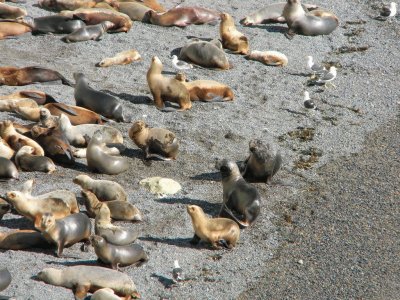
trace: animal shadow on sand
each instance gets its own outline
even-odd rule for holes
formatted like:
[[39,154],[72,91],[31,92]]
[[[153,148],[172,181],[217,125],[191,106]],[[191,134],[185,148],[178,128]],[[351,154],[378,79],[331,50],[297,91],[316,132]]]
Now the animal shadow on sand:
[[212,216],[216,216],[219,212],[221,205],[222,204],[216,203],[211,203],[204,200],[195,199],[187,198],[163,198],[159,199],[155,199],[156,202],[167,204],[176,204],[176,203],[188,205],[196,205],[202,208],[204,212]]
[[272,32],[272,33],[276,32],[281,33],[286,33],[288,29],[287,27],[274,25],[267,25],[269,26],[264,26],[264,27],[268,32]]
[[215,172],[203,173],[193,176],[191,176],[190,179],[197,180],[215,181],[221,181],[221,177],[220,172]]
[[[47,261],[46,264],[50,264],[66,266],[77,266],[81,265],[90,266],[108,266],[98,260],[79,260],[77,261]],[[80,258],[78,257],[72,257],[78,259]],[[69,258],[67,256],[63,256],[65,259],[65,257]]]
[[0,226],[2,227],[6,227],[11,229],[28,230],[35,230],[34,225],[33,227],[32,221],[29,220],[24,217],[19,217],[21,218],[5,219],[0,220]]
[[150,236],[146,236],[144,237],[140,237],[139,240],[153,242],[157,243],[161,243],[170,245],[185,248],[193,248],[193,245],[190,244],[191,238],[162,238]]
[[104,92],[111,95],[119,98],[123,100],[128,101],[134,104],[143,104],[151,106],[154,105],[154,104],[151,98],[147,96],[137,96],[125,93],[120,93],[120,94],[107,90],[101,90]]

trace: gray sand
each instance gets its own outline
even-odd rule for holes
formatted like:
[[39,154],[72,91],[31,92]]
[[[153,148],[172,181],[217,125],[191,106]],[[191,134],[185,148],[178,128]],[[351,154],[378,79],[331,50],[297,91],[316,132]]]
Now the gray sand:
[[[187,73],[190,80],[211,79],[223,82],[232,87],[236,97],[233,103],[194,103],[191,111],[176,113],[162,113],[154,107],[145,77],[152,56],[157,55],[163,63],[165,72],[173,72],[170,53],[185,44],[187,37],[219,38],[219,26],[191,26],[185,29],[161,27],[135,22],[130,32],[104,35],[103,41],[65,44],[58,35],[34,36],[27,34],[14,39],[0,41],[0,65],[26,66],[35,65],[56,69],[71,81],[73,72],[84,72],[93,87],[115,94],[122,99],[126,116],[133,120],[144,119],[151,126],[168,128],[176,133],[181,143],[181,152],[176,162],[155,161],[149,166],[143,165],[141,153],[128,137],[129,124],[115,124],[124,134],[128,150],[123,154],[130,158],[129,172],[115,176],[92,174],[87,170],[85,159],[74,169],[58,168],[55,174],[21,173],[20,181],[0,182],[1,193],[15,189],[27,179],[36,178],[35,194],[57,189],[68,189],[79,194],[79,188],[71,182],[78,173],[85,172],[97,179],[115,180],[125,187],[131,201],[143,212],[145,219],[141,224],[118,223],[141,231],[140,243],[150,255],[150,261],[139,268],[129,267],[122,270],[133,278],[143,299],[232,299],[240,296],[244,299],[280,299],[288,295],[287,299],[380,298],[390,299],[395,286],[389,283],[398,281],[398,268],[389,265],[387,272],[381,271],[379,281],[373,275],[366,277],[373,288],[369,290],[358,273],[352,276],[342,271],[344,266],[335,264],[335,247],[326,247],[327,259],[316,252],[315,240],[329,236],[330,219],[338,220],[338,226],[353,225],[351,212],[342,215],[338,200],[358,205],[352,193],[338,193],[342,180],[348,190],[356,192],[372,167],[365,168],[355,163],[354,168],[345,163],[362,151],[364,160],[388,160],[385,156],[374,155],[374,143],[365,144],[365,137],[372,132],[400,131],[398,127],[382,127],[398,113],[399,40],[400,30],[398,20],[391,23],[375,21],[366,16],[377,14],[372,8],[376,1],[316,1],[336,13],[342,24],[330,36],[310,37],[297,36],[290,42],[279,31],[287,26],[277,24],[237,28],[249,38],[251,50],[279,50],[287,55],[290,64],[285,68],[268,67],[237,55],[227,54],[234,68],[228,71],[196,69]],[[213,163],[216,157],[243,160],[248,154],[248,141],[254,137],[273,141],[278,144],[284,156],[284,166],[271,185],[256,184],[263,197],[263,210],[254,227],[242,231],[239,245],[233,251],[213,250],[203,244],[193,248],[189,243],[194,231],[186,211],[186,204],[200,205],[210,217],[217,215],[222,198],[222,187]],[[0,265],[7,266],[13,277],[13,283],[2,293],[20,299],[72,299],[72,291],[29,279],[44,268],[95,262],[96,256],[92,248],[88,253],[79,252],[80,244],[64,250],[65,258],[56,258],[51,251],[0,251]],[[302,93],[306,79],[306,55],[312,55],[316,61],[340,63],[335,89],[307,88],[321,110],[310,115],[302,110]],[[183,191],[171,198],[157,199],[138,184],[140,180],[152,176],[164,176],[180,181]],[[199,5],[227,12],[238,20],[263,6],[253,1],[190,1],[184,5]],[[375,234],[367,226],[363,235],[358,236],[351,230],[339,230],[334,240],[344,240],[348,248],[341,251],[337,259],[350,268],[340,257],[352,257],[351,252],[369,253],[369,245],[356,239],[366,241]],[[27,89],[39,89],[68,104],[74,104],[72,88],[54,83],[32,85],[24,87],[1,87],[1,94]],[[131,48],[137,49],[144,60],[125,66],[102,68],[94,67],[101,59]],[[172,288],[165,288],[176,258],[191,280]],[[18,215],[8,214],[0,223],[1,231],[19,228],[30,228],[31,224]],[[306,143],[285,134],[299,127],[315,128],[314,138]],[[311,147],[322,156],[309,170],[295,169],[295,162],[301,158],[308,160]],[[394,197],[396,185],[382,185],[394,179],[384,172],[386,164],[382,164],[379,174],[383,178],[375,182]],[[301,214],[292,216],[291,209],[302,201],[308,202],[303,206],[309,218],[311,209],[318,215],[317,223]],[[340,55],[332,53],[340,46],[371,46],[367,51]],[[386,210],[375,209],[368,224],[381,228],[386,226],[378,221],[386,216]],[[371,259],[387,265],[397,252],[388,248],[387,255],[371,254]],[[34,18],[51,13],[33,6],[34,0],[24,6]],[[374,203],[376,195],[365,188],[363,195],[368,203]],[[303,259],[306,272],[292,272],[290,267],[297,268],[298,259]],[[310,196],[310,183],[323,189],[321,193]],[[312,275],[311,259],[318,261],[318,277]],[[0,119],[21,120],[14,114],[0,113]],[[365,29],[359,36],[350,37],[345,35],[355,29]],[[366,20],[365,24],[344,26],[346,21]],[[358,282],[357,293],[342,283]],[[389,241],[394,240],[389,228],[381,234]],[[298,256],[291,256],[290,246],[295,248],[300,243]],[[323,211],[325,207],[314,202],[329,202],[331,209]],[[322,236],[312,235],[316,226],[321,229]],[[330,281],[320,285],[318,279],[330,277]],[[307,251],[307,245],[313,245],[315,252]],[[378,200],[391,202],[389,195]],[[329,186],[330,179],[337,181],[333,187]],[[389,284],[380,287],[384,277]],[[387,294],[377,294],[382,289],[387,289]],[[346,183],[346,174],[354,178]],[[299,281],[303,286],[291,289]],[[174,4],[168,1],[165,5],[171,8]],[[373,211],[365,211],[366,219]],[[387,139],[382,139],[380,144],[386,145]],[[342,288],[346,293],[333,292]],[[292,228],[301,228],[302,233]],[[317,170],[327,164],[324,170]]]

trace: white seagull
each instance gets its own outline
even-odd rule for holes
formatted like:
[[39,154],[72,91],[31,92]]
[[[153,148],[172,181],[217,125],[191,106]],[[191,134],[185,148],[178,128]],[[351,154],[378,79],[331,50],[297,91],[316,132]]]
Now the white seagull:
[[326,71],[318,77],[315,83],[319,84],[323,83],[326,88],[327,86],[328,83],[334,87],[335,87],[335,85],[331,83],[336,77],[337,73],[337,71],[336,67],[332,66],[329,69],[329,71]]
[[307,65],[309,69],[313,72],[313,74],[312,78],[315,78],[316,74],[322,74],[326,69],[325,67],[319,64],[315,63],[314,64],[313,57],[311,56],[307,56]]
[[318,109],[317,108],[314,102],[313,103],[313,99],[312,101],[309,96],[309,92],[308,91],[304,91],[304,107],[307,109],[314,110]]
[[383,6],[380,13],[382,17],[394,17],[396,15],[397,11],[397,4],[395,2],[391,2],[389,6]]
[[176,55],[173,55],[172,58],[172,63],[174,67],[175,68],[179,70],[185,70],[192,69],[193,67],[192,65],[186,62],[179,60],[178,59]]

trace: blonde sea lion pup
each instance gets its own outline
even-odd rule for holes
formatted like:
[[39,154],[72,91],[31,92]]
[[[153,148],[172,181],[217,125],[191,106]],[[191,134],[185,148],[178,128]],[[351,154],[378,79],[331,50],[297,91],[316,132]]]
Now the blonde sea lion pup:
[[165,108],[164,102],[167,101],[178,103],[180,108],[178,111],[189,110],[192,106],[189,93],[183,84],[179,81],[174,78],[169,78],[162,75],[163,66],[161,61],[157,56],[153,56],[151,64],[147,74],[147,81],[151,92],[153,96],[154,101],[157,108],[163,111],[175,111],[176,109],[171,107]]
[[127,245],[133,243],[137,238],[139,234],[136,230],[131,229],[113,225],[111,222],[111,214],[110,210],[106,204],[102,204],[97,212],[95,219],[95,234],[101,236],[108,242],[115,245]]
[[0,136],[0,157],[5,157],[3,158],[11,159],[13,156],[15,152]]
[[44,156],[44,151],[43,149],[38,143],[31,139],[17,132],[16,131],[14,127],[12,122],[8,120],[4,120],[6,121],[0,122],[0,135],[4,140],[13,150],[18,151],[22,146],[27,145],[33,147],[35,150],[34,154],[37,155]]
[[91,217],[95,217],[99,212],[103,204],[107,206],[110,210],[111,216],[114,220],[129,221],[142,221],[142,217],[140,212],[134,205],[127,201],[119,201],[117,200],[104,202],[100,202],[97,198],[95,194],[87,190],[82,190],[81,192],[84,197],[84,203],[87,210],[87,214]]
[[24,171],[37,171],[52,174],[56,169],[55,165],[51,159],[45,156],[33,155],[34,149],[30,146],[24,146],[19,149],[15,156],[14,160],[17,167]]
[[234,23],[234,19],[228,13],[223,13],[219,16],[221,17],[220,30],[220,35],[222,42],[224,48],[231,50],[235,53],[240,54],[247,54],[249,50],[249,43],[247,37],[237,30]]
[[27,11],[24,9],[6,4],[0,2],[0,19],[16,19],[21,18],[27,15]]
[[208,101],[212,102],[223,101],[232,101],[234,98],[234,94],[230,87],[226,85],[216,81],[212,80],[204,80],[186,81],[186,75],[182,72],[178,72],[175,78],[183,83],[189,92],[191,101]]
[[[40,224],[37,228],[43,235],[49,243],[56,244],[57,248],[56,255],[61,258],[64,247],[72,246],[74,244],[80,242],[88,242],[91,234],[91,230],[92,226],[90,220],[86,215],[82,213],[78,213],[70,215],[58,220],[56,220],[52,213],[45,213],[40,220]],[[82,248],[85,250],[85,247]]]
[[143,121],[135,121],[129,130],[129,136],[139,148],[143,150],[145,154],[145,159],[152,158],[157,158],[163,160],[175,160],[178,154],[179,148],[179,143],[174,133],[166,129],[160,128],[149,128],[147,124]]
[[80,265],[78,266],[67,267],[61,270],[52,268],[47,268],[38,273],[37,278],[46,283],[67,288],[72,289],[77,300],[84,300],[88,292],[94,292],[99,289],[104,288],[111,288],[118,296],[125,297],[125,299],[136,298],[141,298],[132,279],[127,275],[121,272],[103,267],[91,266],[84,266]]
[[37,103],[33,100],[28,98],[21,98],[19,99],[6,99],[0,100],[0,111],[11,112],[15,111],[16,107],[25,107],[36,108],[38,107]]
[[101,201],[110,201],[114,200],[123,201],[127,201],[127,194],[122,186],[116,182],[107,180],[96,180],[91,178],[87,175],[81,174],[72,179],[74,183],[79,185],[82,189],[90,191],[95,194],[97,198]]
[[133,49],[125,51],[124,51],[117,53],[114,57],[108,58],[103,59],[98,65],[100,67],[108,67],[114,65],[124,65],[129,64],[135,61],[141,60],[141,56],[137,50]]
[[190,243],[193,244],[198,244],[201,240],[211,244],[213,248],[217,249],[221,249],[220,242],[223,241],[222,245],[227,248],[231,249],[236,246],[236,244],[239,239],[240,235],[240,231],[239,227],[235,222],[230,219],[224,218],[208,218],[200,207],[195,205],[187,205],[187,211],[191,218],[193,227],[195,233]]
[[162,198],[166,196],[167,195],[171,195],[175,194],[180,191],[182,187],[181,186],[178,182],[174,180],[169,178],[156,177],[152,177],[150,178],[146,178],[140,181],[139,184],[144,187],[148,189],[151,193],[157,195],[158,198]]
[[288,58],[284,54],[277,51],[263,51],[253,50],[246,58],[248,59],[262,62],[264,64],[272,66],[280,66],[282,67],[287,65],[288,63]]

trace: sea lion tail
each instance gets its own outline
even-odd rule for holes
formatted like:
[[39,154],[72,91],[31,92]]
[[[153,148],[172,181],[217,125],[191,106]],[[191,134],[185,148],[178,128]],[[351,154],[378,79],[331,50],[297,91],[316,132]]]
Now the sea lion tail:
[[63,85],[67,85],[68,86],[73,87],[76,85],[74,84],[59,73],[59,76],[61,81]]

